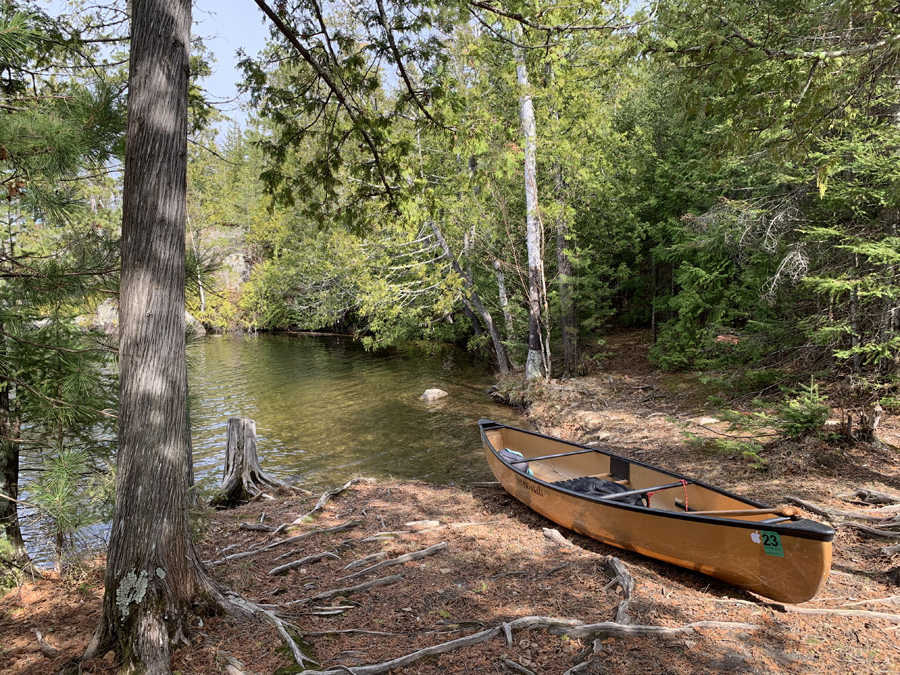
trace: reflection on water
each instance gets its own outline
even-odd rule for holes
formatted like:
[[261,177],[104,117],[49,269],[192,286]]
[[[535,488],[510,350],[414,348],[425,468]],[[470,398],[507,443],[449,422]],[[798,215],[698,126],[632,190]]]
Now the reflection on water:
[[[260,460],[266,472],[307,487],[330,488],[354,475],[421,479],[439,483],[462,483],[493,479],[483,454],[476,423],[482,417],[519,425],[524,422],[514,409],[493,402],[485,392],[493,380],[490,372],[455,348],[446,347],[432,354],[419,348],[366,352],[358,342],[346,337],[299,335],[263,335],[244,337],[208,337],[190,349],[190,390],[195,469],[198,478],[211,476],[219,480],[223,468],[227,418],[242,415],[256,420]],[[449,392],[449,397],[428,405],[416,399],[427,388],[439,388]]]

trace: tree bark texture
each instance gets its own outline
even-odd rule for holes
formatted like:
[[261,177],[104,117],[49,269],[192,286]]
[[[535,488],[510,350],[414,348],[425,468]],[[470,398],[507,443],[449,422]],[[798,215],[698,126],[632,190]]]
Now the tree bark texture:
[[[12,549],[12,560],[18,564],[24,564],[28,558],[21,530],[17,503],[10,500],[17,500],[20,457],[20,447],[17,442],[20,430],[20,423],[17,409],[18,405],[11,394],[14,384],[7,380],[0,383],[0,481],[0,493],[10,499],[0,498],[0,524]],[[8,358],[5,337],[0,342],[4,362]],[[5,327],[0,323],[0,329]]]
[[526,201],[526,236],[529,270],[528,304],[529,308],[529,328],[528,351],[526,366],[526,379],[541,378],[545,373],[541,325],[541,300],[543,283],[542,232],[538,208],[538,194],[536,174],[536,126],[533,104],[530,92],[524,53],[520,48],[514,48],[517,78],[520,93],[519,98],[520,118],[524,140],[524,170]]
[[184,308],[187,109],[191,15],[191,0],[133,0],[121,253],[120,320],[120,406],[115,510],[110,535],[101,623],[85,656],[113,647],[122,658],[122,673],[170,673],[170,641],[183,641],[183,626],[192,606],[217,599],[217,589],[204,573],[189,536],[186,507],[186,423],[185,312]]
[[453,255],[446,240],[437,224],[432,221],[431,226],[434,234],[451,264],[452,268],[462,279],[469,295],[468,299],[464,297],[464,302],[471,303],[473,311],[480,315],[492,340],[501,373],[508,374],[511,370],[511,365],[500,334],[489,311],[485,308],[472,284]]
[[556,184],[555,188],[559,211],[556,221],[558,283],[560,307],[560,327],[562,335],[563,364],[564,374],[568,376],[578,375],[578,339],[575,302],[574,297],[574,268],[568,252],[569,225],[563,201],[565,187],[561,167],[556,166]]
[[211,503],[215,506],[224,506],[230,508],[248,500],[264,490],[292,489],[289,485],[265,474],[260,465],[256,447],[256,426],[254,420],[246,417],[233,417],[228,420],[226,444],[226,461],[223,479],[219,487],[219,494]]
[[19,435],[19,426],[17,416],[13,408],[9,388],[11,384],[7,382],[0,392],[0,477],[3,481],[0,485],[0,493],[11,499],[0,498],[0,524],[4,529],[5,536],[12,549],[12,559],[17,564],[24,564],[28,558],[19,522],[17,503],[9,499],[18,500],[18,486],[20,451],[19,446],[15,441]]

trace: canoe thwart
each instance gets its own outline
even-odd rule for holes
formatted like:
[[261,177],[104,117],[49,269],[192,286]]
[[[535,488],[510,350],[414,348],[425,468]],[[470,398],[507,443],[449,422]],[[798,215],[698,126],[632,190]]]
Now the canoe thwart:
[[518,460],[513,460],[508,463],[512,464],[526,463],[562,457],[597,452],[593,449],[584,449],[586,450],[581,450],[563,453],[533,457],[529,457]]
[[[597,499],[606,501],[619,499],[625,497],[635,495],[643,495],[649,493],[687,485],[691,485],[692,481],[680,481],[673,483],[632,490],[599,497]],[[692,515],[697,512],[692,512]]]

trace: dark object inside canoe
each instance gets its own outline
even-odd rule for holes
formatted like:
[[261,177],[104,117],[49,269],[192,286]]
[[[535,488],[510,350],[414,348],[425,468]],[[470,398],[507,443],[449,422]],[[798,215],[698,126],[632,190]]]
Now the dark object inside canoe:
[[[614,482],[592,477],[579,477],[562,481],[556,481],[554,485],[592,497],[604,497],[610,495],[632,491],[629,488]],[[615,500],[619,502],[641,506],[647,506],[646,496],[639,494],[635,494]]]

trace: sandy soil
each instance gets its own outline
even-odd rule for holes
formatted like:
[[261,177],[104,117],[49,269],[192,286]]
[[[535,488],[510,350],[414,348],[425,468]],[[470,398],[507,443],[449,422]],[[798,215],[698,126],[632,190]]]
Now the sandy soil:
[[[580,662],[585,673],[876,673],[900,671],[900,558],[881,553],[893,541],[865,536],[849,527],[838,527],[832,575],[819,596],[799,607],[820,613],[798,614],[713,579],[561,531],[573,545],[561,547],[543,534],[554,525],[519,504],[497,486],[445,487],[413,483],[360,483],[333,499],[322,512],[291,530],[291,536],[350,522],[354,527],[336,534],[317,534],[252,556],[209,567],[212,575],[252,601],[279,605],[295,622],[308,654],[324,669],[343,666],[345,673],[528,616],[547,616],[593,623],[615,620],[621,590],[605,588],[610,579],[606,556],[621,558],[636,581],[631,610],[633,624],[678,627],[699,621],[740,622],[751,627],[722,629],[702,628],[673,638],[603,637],[596,642],[541,630],[516,632],[510,645],[502,634],[482,643],[424,659],[392,672],[418,673],[531,672],[561,675]],[[858,486],[900,494],[900,462],[894,449],[816,441],[765,446],[763,469],[740,454],[724,454],[682,439],[683,430],[713,437],[719,427],[706,403],[707,392],[692,376],[659,374],[645,363],[645,334],[620,335],[607,347],[611,353],[601,376],[545,384],[535,395],[529,418],[538,429],[574,440],[610,444],[623,454],[679,471],[772,504],[789,494],[832,508],[867,510],[839,495]],[[0,600],[0,672],[9,675],[46,675],[59,672],[81,654],[97,621],[102,590],[99,567],[64,579],[41,579],[26,583]],[[185,675],[227,673],[226,655],[241,662],[246,673],[270,674],[293,663],[269,623],[214,617],[194,622],[191,646],[175,650],[172,667]],[[214,562],[234,553],[257,550],[286,536],[242,529],[240,525],[289,523],[311,510],[317,498],[279,497],[206,516],[199,545],[203,559]],[[370,564],[443,543],[448,545],[433,555],[347,579],[347,565],[371,555]],[[397,575],[402,578],[383,586],[307,602],[315,594]],[[276,576],[268,573],[278,565],[326,551],[332,555]],[[116,673],[112,653],[84,665],[83,673]],[[34,631],[39,629],[61,655],[51,659],[40,654]],[[888,417],[881,432],[888,441],[899,436],[897,420]],[[857,616],[843,616],[821,610],[857,610]]]

